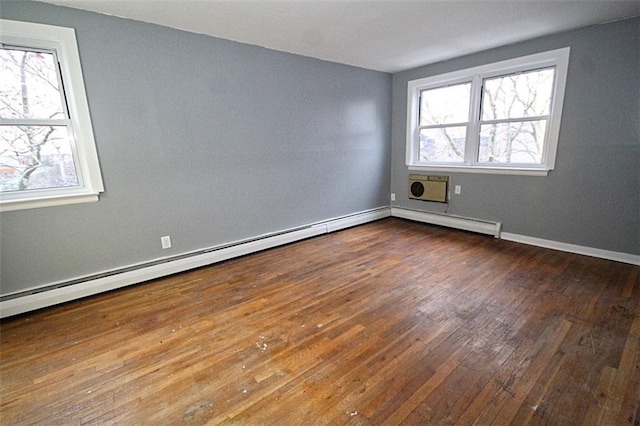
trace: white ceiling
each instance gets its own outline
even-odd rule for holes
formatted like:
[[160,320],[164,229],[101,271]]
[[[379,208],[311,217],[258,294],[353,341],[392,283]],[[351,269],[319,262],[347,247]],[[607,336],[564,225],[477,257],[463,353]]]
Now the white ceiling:
[[386,72],[395,72],[487,49],[566,30],[640,15],[640,1],[592,0],[498,0],[494,1],[369,0],[38,0],[47,2],[156,24],[326,60]]

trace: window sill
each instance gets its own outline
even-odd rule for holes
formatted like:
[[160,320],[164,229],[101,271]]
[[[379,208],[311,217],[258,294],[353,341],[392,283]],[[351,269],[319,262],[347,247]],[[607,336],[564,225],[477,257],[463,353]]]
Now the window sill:
[[495,167],[473,166],[436,166],[414,165],[408,165],[408,170],[413,171],[435,172],[458,173],[492,174],[512,175],[535,176],[547,176],[550,171],[546,169],[517,167]]
[[88,193],[78,194],[49,197],[22,199],[5,200],[1,194],[0,197],[0,213],[12,211],[31,209],[58,206],[75,204],[96,202],[99,201],[98,194]]

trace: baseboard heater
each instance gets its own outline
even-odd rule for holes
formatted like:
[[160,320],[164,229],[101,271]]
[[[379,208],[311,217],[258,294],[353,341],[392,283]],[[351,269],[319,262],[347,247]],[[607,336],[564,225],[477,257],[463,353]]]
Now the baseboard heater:
[[426,223],[484,234],[491,235],[500,239],[501,227],[501,223],[450,215],[436,213],[432,213],[402,208],[392,207],[391,212],[392,216]]
[[85,297],[201,267],[297,241],[385,218],[391,215],[389,206],[343,216],[303,226],[272,233],[175,256],[129,266],[122,268],[14,293],[0,297],[0,318],[7,317]]

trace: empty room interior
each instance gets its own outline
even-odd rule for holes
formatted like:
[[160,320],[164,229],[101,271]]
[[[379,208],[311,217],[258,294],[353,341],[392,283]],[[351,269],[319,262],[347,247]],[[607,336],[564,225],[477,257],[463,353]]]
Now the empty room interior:
[[640,1],[355,1],[0,0],[0,424],[13,424],[462,425],[479,424],[640,425]]

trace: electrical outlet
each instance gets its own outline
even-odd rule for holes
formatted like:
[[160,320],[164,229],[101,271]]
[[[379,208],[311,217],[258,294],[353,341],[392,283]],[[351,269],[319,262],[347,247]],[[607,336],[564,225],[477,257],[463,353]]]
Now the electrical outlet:
[[461,194],[461,185],[455,185],[454,189],[454,193],[457,194]]
[[396,195],[395,193],[391,193],[391,197],[390,197],[392,202],[395,201],[396,201]]
[[162,249],[166,249],[171,248],[171,239],[169,235],[161,237],[161,239]]

